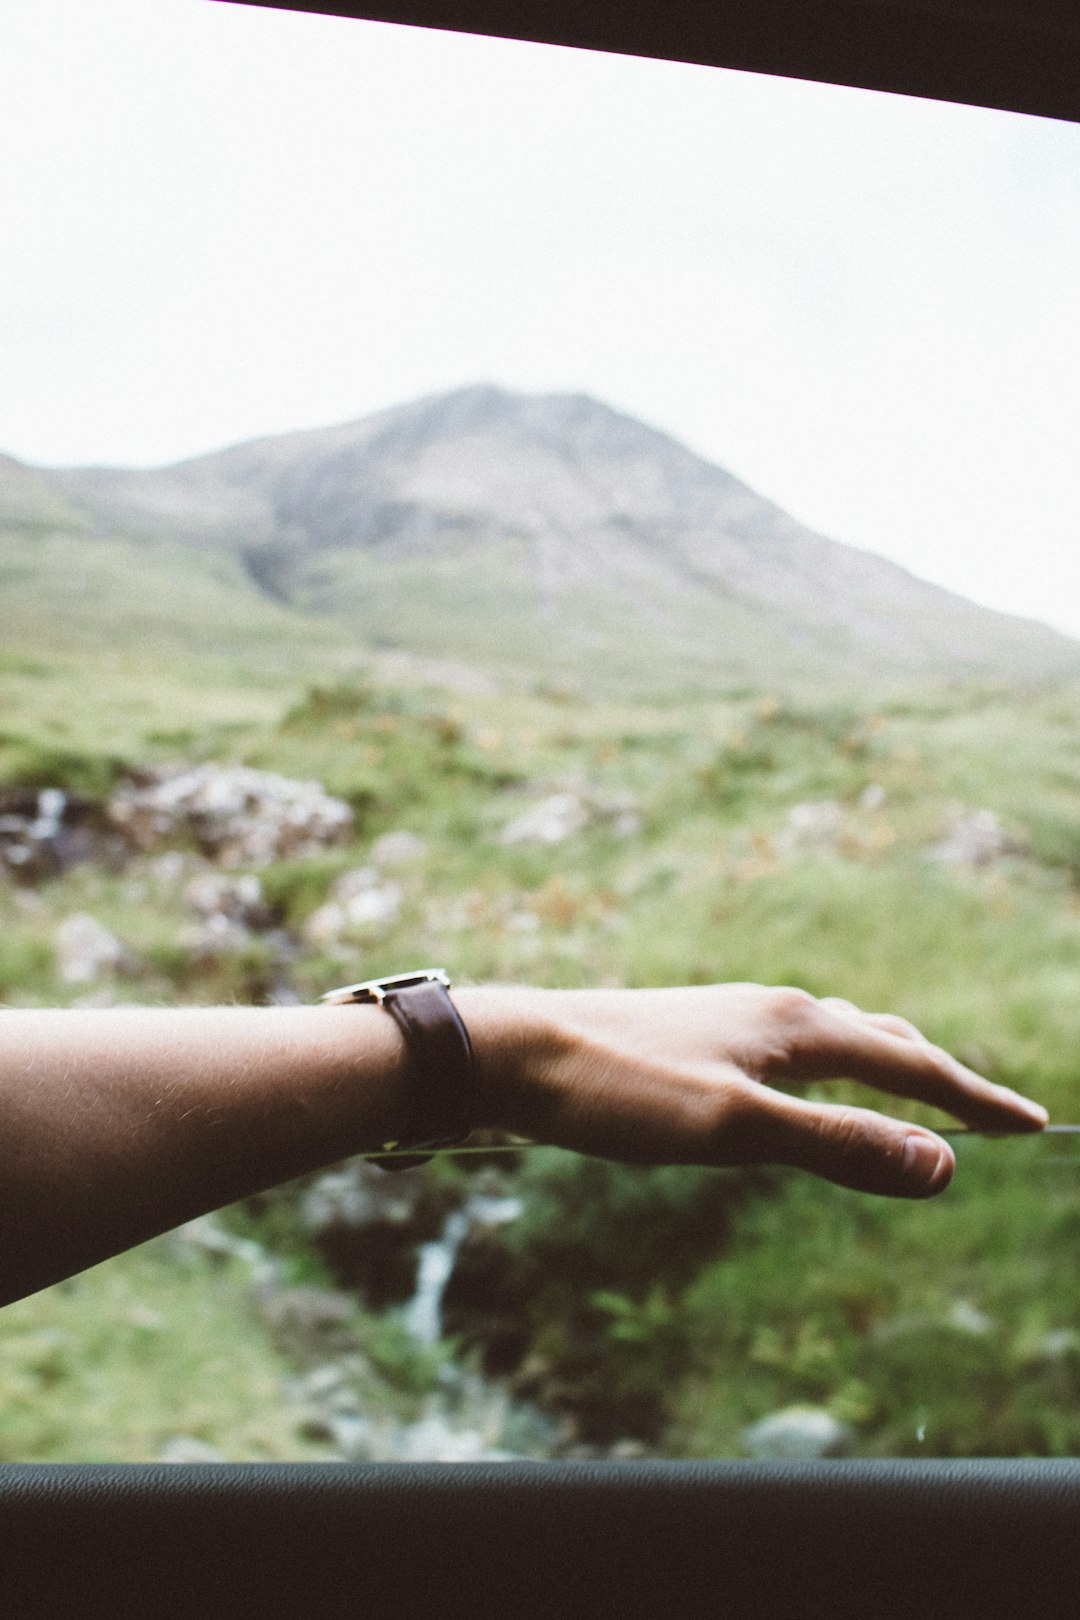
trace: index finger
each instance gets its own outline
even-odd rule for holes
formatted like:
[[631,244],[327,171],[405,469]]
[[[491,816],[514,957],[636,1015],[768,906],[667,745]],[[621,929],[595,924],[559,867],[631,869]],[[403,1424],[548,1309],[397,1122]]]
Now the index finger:
[[1041,1130],[1049,1121],[1045,1108],[1013,1090],[987,1080],[930,1042],[886,1029],[867,1015],[856,1017],[819,1006],[808,1035],[798,1042],[793,1071],[807,1078],[847,1078],[866,1083],[889,1094],[925,1103],[947,1112],[975,1130],[1020,1132]]

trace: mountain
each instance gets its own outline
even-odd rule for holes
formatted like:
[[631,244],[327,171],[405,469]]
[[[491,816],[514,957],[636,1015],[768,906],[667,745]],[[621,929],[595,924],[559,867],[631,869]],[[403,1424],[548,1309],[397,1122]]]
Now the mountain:
[[23,482],[0,462],[0,521],[9,484],[25,508],[35,489],[80,529],[83,547],[105,537],[203,570],[214,558],[223,584],[305,616],[343,621],[364,644],[646,685],[801,679],[843,683],[930,677],[1032,679],[1080,672],[1080,645],[1041,626],[981,608],[873,555],[818,536],[725,471],[663,434],[584,395],[522,395],[477,385],[398,407],[347,425],[260,439],[157,470],[22,468]]

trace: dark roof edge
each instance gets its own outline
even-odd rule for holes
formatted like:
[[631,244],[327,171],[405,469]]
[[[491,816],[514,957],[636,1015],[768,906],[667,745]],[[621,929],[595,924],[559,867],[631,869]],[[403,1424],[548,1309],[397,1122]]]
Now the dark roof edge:
[[[970,0],[945,18],[895,0],[716,0],[670,0],[666,6],[638,3],[615,6],[608,0],[240,0],[248,4],[551,43],[632,55],[671,59],[1080,121],[1080,13],[1073,31],[1050,31],[1025,15],[1025,0],[1010,0],[1013,15],[985,19],[971,15]],[[948,0],[936,0],[938,9],[948,9]]]

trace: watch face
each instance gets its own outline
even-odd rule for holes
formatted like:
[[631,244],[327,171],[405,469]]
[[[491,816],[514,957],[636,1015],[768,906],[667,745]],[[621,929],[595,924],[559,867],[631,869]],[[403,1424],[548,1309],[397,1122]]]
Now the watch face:
[[321,1002],[335,1004],[354,1002],[383,1002],[387,993],[427,982],[436,982],[449,989],[451,981],[446,971],[440,968],[430,968],[360,982],[328,991],[319,998]]

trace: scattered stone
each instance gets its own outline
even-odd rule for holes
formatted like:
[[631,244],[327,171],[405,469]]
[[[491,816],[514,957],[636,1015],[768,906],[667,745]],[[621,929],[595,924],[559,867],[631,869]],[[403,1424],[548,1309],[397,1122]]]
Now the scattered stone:
[[1049,1362],[1058,1362],[1080,1356],[1080,1333],[1071,1328],[1062,1328],[1048,1331],[1040,1338],[1035,1347],[1033,1359]]
[[808,1406],[792,1406],[770,1414],[746,1429],[742,1436],[743,1447],[751,1458],[760,1460],[777,1459],[808,1460],[846,1455],[850,1450],[855,1438],[850,1427],[834,1418],[826,1409]]
[[58,787],[40,789],[0,789],[0,873],[5,873],[21,884],[35,884],[59,875],[80,861],[92,859],[109,868],[122,864],[123,845],[108,825],[100,804],[70,797]]
[[39,895],[31,889],[23,888],[15,888],[11,895],[15,908],[21,915],[31,918],[40,918],[46,910],[45,904]]
[[69,984],[89,984],[102,977],[132,967],[132,958],[125,946],[99,921],[88,913],[76,913],[67,917],[58,927],[55,938],[58,967],[61,978]]
[[188,884],[184,898],[200,919],[199,923],[181,931],[178,941],[197,956],[210,957],[245,950],[254,932],[267,930],[273,923],[273,915],[264,900],[260,880],[255,874],[245,874],[233,879],[213,870],[198,875]]
[[355,1392],[347,1388],[347,1375],[342,1367],[335,1363],[327,1363],[313,1368],[297,1382],[297,1391],[312,1399],[330,1401],[339,1399],[344,1392],[352,1405],[356,1403]]
[[333,886],[330,899],[307,919],[302,932],[307,943],[319,946],[333,944],[345,936],[359,934],[368,939],[390,928],[399,918],[404,896],[400,884],[382,880],[375,867],[369,866],[344,873]]
[[328,1414],[324,1421],[327,1437],[347,1461],[365,1461],[370,1459],[371,1451],[372,1425],[369,1419],[360,1415],[344,1414]]
[[179,943],[196,957],[202,960],[211,960],[222,955],[237,954],[245,950],[252,938],[251,933],[241,924],[220,913],[216,913],[197,924],[180,930],[177,937]]
[[369,852],[369,859],[374,866],[383,869],[396,869],[413,863],[425,852],[427,845],[422,837],[406,829],[396,829],[383,834],[373,843]]
[[[327,1358],[334,1356],[335,1388],[367,1376],[371,1369],[360,1354],[355,1329],[355,1303],[349,1296],[333,1290],[304,1285],[288,1287],[264,1280],[254,1290],[254,1303],[280,1349],[294,1361],[309,1361],[316,1357],[325,1383]],[[329,1384],[317,1391],[308,1385],[310,1373],[295,1383],[293,1392],[299,1400],[309,1403],[329,1393]]]
[[948,1312],[947,1321],[950,1327],[960,1332],[974,1336],[984,1336],[992,1331],[994,1326],[993,1320],[969,1301],[956,1300]]
[[354,1159],[343,1168],[322,1173],[307,1189],[300,1202],[300,1216],[308,1231],[317,1234],[336,1227],[359,1228],[374,1224],[407,1227],[414,1225],[431,1199],[432,1189],[429,1180],[404,1173],[388,1176],[374,1164]]
[[264,900],[261,882],[254,873],[231,878],[212,871],[197,876],[187,885],[184,898],[188,904],[203,920],[222,915],[252,930],[266,929],[274,919]]
[[885,788],[878,783],[872,783],[864,787],[857,800],[859,810],[872,813],[883,807],[887,797]]
[[444,1462],[461,1463],[516,1460],[518,1455],[491,1444],[483,1434],[469,1428],[456,1428],[440,1413],[434,1412],[414,1423],[399,1428],[393,1436],[392,1444],[374,1460],[390,1460],[406,1462]]
[[608,1456],[614,1460],[639,1460],[645,1458],[648,1454],[647,1448],[644,1443],[638,1440],[627,1438],[614,1443],[609,1449]]
[[247,767],[208,763],[147,773],[119,790],[108,803],[109,818],[140,850],[149,851],[186,832],[204,853],[226,868],[266,866],[278,858],[307,856],[347,838],[354,820],[349,805],[328,795],[319,782],[296,780]]
[[571,793],[560,793],[548,797],[513,819],[503,827],[498,841],[503,845],[526,844],[554,844],[563,842],[584,830],[588,818],[581,800]]
[[277,1278],[278,1265],[260,1245],[251,1240],[238,1237],[222,1228],[211,1214],[195,1218],[177,1228],[169,1235],[173,1246],[179,1250],[192,1249],[219,1259],[237,1259],[248,1265],[256,1282],[271,1283]]
[[800,802],[791,807],[785,827],[777,834],[775,841],[776,848],[783,853],[831,851],[836,848],[844,830],[845,815],[843,806],[836,800]]
[[182,1464],[218,1464],[227,1462],[225,1455],[216,1448],[193,1436],[187,1435],[175,1435],[168,1438],[160,1451],[158,1460],[165,1463]]
[[946,836],[927,850],[928,858],[948,865],[981,868],[991,866],[1007,856],[1020,853],[1020,846],[1008,837],[994,811],[985,808],[965,809],[959,807],[954,809]]
[[165,887],[176,887],[183,879],[189,867],[188,859],[181,851],[168,851],[152,859],[149,870],[154,881]]
[[562,791],[546,797],[515,817],[502,828],[498,841],[503,845],[526,844],[553,845],[575,837],[590,827],[600,827],[616,837],[630,837],[641,831],[642,821],[632,796],[620,793],[591,793],[572,791]]

